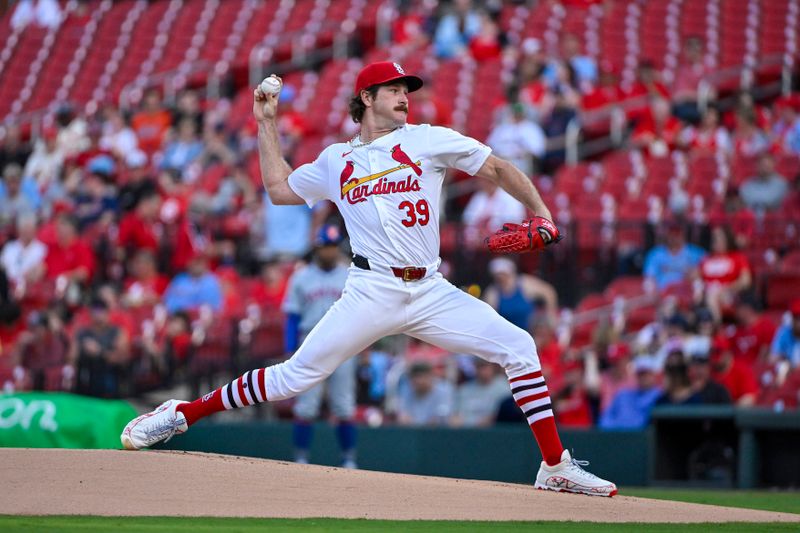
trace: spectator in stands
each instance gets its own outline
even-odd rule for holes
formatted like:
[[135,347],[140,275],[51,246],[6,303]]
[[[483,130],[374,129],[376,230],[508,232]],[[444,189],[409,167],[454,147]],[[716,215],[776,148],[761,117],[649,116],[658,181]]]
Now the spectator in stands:
[[129,127],[122,113],[117,109],[112,107],[106,109],[105,116],[105,120],[102,127],[102,135],[99,141],[99,145],[100,149],[108,151],[119,161],[126,162],[129,157],[137,158],[137,152],[139,152],[138,141],[134,130]]
[[497,372],[498,367],[494,364],[479,358],[475,358],[475,378],[460,385],[456,390],[454,414],[450,421],[451,425],[459,427],[485,427],[493,424],[496,418],[500,402],[509,395],[509,387],[506,379]]
[[603,409],[599,422],[599,427],[608,430],[635,430],[645,428],[648,424],[651,410],[663,392],[657,385],[658,363],[652,358],[642,354],[634,359],[635,385],[621,389],[614,396],[607,408]]
[[58,151],[66,158],[68,159],[95,148],[89,134],[89,126],[85,118],[76,112],[75,108],[70,103],[60,105],[56,112],[55,119],[58,129],[57,140],[56,142]]
[[412,365],[408,372],[408,382],[401,385],[398,396],[397,424],[404,425],[429,426],[446,424],[452,415],[453,411],[453,389],[450,383],[436,377],[430,364],[423,362],[417,362]]
[[475,11],[471,0],[455,0],[440,19],[435,31],[433,44],[435,54],[442,59],[450,59],[464,54],[471,39],[480,32],[481,24],[479,14]]
[[3,181],[0,190],[0,228],[4,228],[10,226],[20,215],[33,215],[35,216],[39,200],[35,195],[30,193],[30,187],[23,187],[22,168],[18,165],[13,163],[6,166],[3,170]]
[[730,155],[733,150],[733,145],[728,130],[721,125],[719,112],[715,107],[710,105],[706,109],[702,116],[700,125],[696,127],[692,126],[687,127],[680,135],[680,144],[693,151],[699,153],[720,153],[726,155]]
[[156,89],[150,89],[145,92],[142,102],[141,110],[134,114],[131,124],[138,140],[138,147],[150,156],[160,149],[170,127],[171,123],[170,113],[162,107],[160,95]]
[[156,190],[147,190],[142,193],[133,211],[123,215],[119,225],[118,244],[125,256],[135,250],[146,249],[154,253],[159,249],[159,237],[162,232],[159,216],[161,206],[161,198]]
[[800,115],[797,114],[796,106],[800,106],[800,94],[796,94],[791,96],[778,98],[773,105],[775,116],[770,132],[770,136],[773,140],[773,145],[776,150],[787,154],[800,155]]
[[711,229],[711,254],[704,257],[699,266],[700,275],[705,285],[705,302],[717,320],[721,319],[724,312],[731,311],[737,294],[751,287],[752,281],[752,275],[750,266],[746,256],[738,250],[732,230],[726,226],[716,226]]
[[108,226],[116,216],[118,208],[118,196],[114,176],[116,172],[116,163],[109,155],[101,155],[93,158],[88,165],[88,174],[81,181],[73,196],[75,208],[74,213],[82,230],[98,222],[103,226]]
[[151,175],[147,166],[147,157],[142,151],[138,151],[133,154],[129,155],[126,162],[128,168],[127,179],[124,184],[120,187],[118,196],[119,206],[122,212],[125,213],[133,209],[139,204],[139,200],[144,196],[148,195],[152,191],[157,191],[158,187],[157,183]]
[[46,276],[50,279],[64,278],[64,283],[73,282],[79,284],[88,282],[91,278],[95,268],[95,256],[90,246],[79,236],[77,219],[72,215],[64,213],[57,217],[55,226],[56,234],[55,241],[52,245],[48,244],[48,251],[45,260]]
[[788,181],[775,171],[773,155],[768,152],[764,152],[759,156],[757,174],[744,182],[740,188],[740,195],[746,206],[758,212],[778,210],[789,193]]
[[[417,50],[422,48],[429,43],[428,29],[429,21],[428,17],[429,13],[426,5],[420,6],[415,4],[409,0],[402,0],[397,3],[397,13],[392,24],[392,43],[403,47],[408,50]],[[408,121],[411,123],[421,123],[419,122],[414,122]]]
[[433,85],[431,81],[425,81],[425,85],[409,95],[411,101],[409,107],[409,123],[420,124],[427,124],[451,127],[452,123],[452,111],[437,95],[433,89]]
[[629,87],[623,88],[624,98],[624,104],[628,118],[637,122],[646,116],[649,108],[649,102],[653,99],[659,98],[664,99],[669,99],[669,92],[667,88],[660,80],[655,66],[652,61],[645,59],[639,63],[636,74],[637,78]]
[[651,157],[666,157],[672,149],[677,146],[679,136],[682,127],[680,121],[670,114],[669,102],[662,98],[653,98],[650,103],[649,111],[636,126],[631,137],[631,145],[646,150]]
[[686,360],[682,351],[678,349],[670,352],[667,357],[663,366],[664,372],[663,393],[656,401],[656,405],[679,405],[688,403],[693,391],[690,384]]
[[733,137],[734,149],[734,153],[738,156],[746,158],[756,157],[769,148],[769,139],[757,123],[757,119],[756,110],[751,102],[746,101],[737,107],[735,114],[735,122],[736,124]]
[[54,128],[48,127],[43,130],[41,138],[34,145],[34,149],[27,161],[23,175],[33,180],[40,188],[44,188],[49,184],[58,180],[64,161],[64,154],[58,149],[56,141],[58,131]]
[[124,280],[124,292],[121,297],[123,302],[127,307],[152,306],[160,303],[169,282],[167,278],[158,272],[154,252],[146,248],[138,249],[130,262],[130,276]]
[[732,403],[731,397],[726,388],[711,377],[711,366],[709,357],[709,353],[696,352],[690,355],[687,373],[692,391],[692,393],[686,403],[689,404],[728,404]]
[[[237,156],[229,144],[224,124],[220,122],[219,123],[207,125],[203,135],[204,141],[204,150],[201,156],[201,161],[204,166],[214,163],[221,163],[232,167],[236,162]],[[283,89],[281,95],[282,104],[286,103],[284,100]]]
[[558,71],[562,68],[558,63],[562,62],[569,66],[574,73],[575,77],[575,87],[580,89],[584,92],[588,91],[592,85],[596,84],[598,77],[598,69],[595,60],[589,56],[581,54],[581,43],[577,35],[571,33],[567,33],[562,36],[560,45],[561,49],[560,58],[549,63],[544,72],[544,77],[552,87],[556,87],[561,81],[561,76]]
[[791,322],[783,324],[777,331],[772,342],[770,359],[776,362],[786,361],[795,369],[800,368],[800,299],[796,299],[791,304],[789,310],[791,317]]
[[129,340],[124,330],[111,323],[108,306],[105,301],[98,298],[93,300],[90,305],[91,322],[76,333],[70,358],[76,368],[76,393],[107,398],[120,397],[122,381],[125,377],[125,368],[129,354]]
[[259,283],[254,287],[251,296],[252,300],[264,309],[280,309],[286,293],[288,282],[288,275],[281,263],[274,261],[267,261],[261,266]]
[[751,367],[767,362],[771,346],[777,327],[770,319],[758,312],[758,305],[756,297],[752,292],[748,291],[739,295],[736,305],[736,323],[731,340],[736,358],[741,360]]
[[711,70],[704,60],[704,43],[702,38],[698,36],[690,36],[685,40],[682,60],[676,72],[672,89],[673,113],[681,120],[695,124],[699,122],[700,116],[697,104],[699,96],[700,83],[710,74]]
[[305,205],[274,205],[265,191],[263,197],[263,239],[259,247],[262,259],[272,259],[278,257],[300,257],[309,250],[311,242],[311,230],[312,210]]
[[528,176],[534,176],[536,167],[536,162],[544,156],[546,149],[546,140],[544,132],[540,126],[526,117],[526,109],[522,103],[517,102],[511,105],[511,115],[508,120],[503,121],[494,128],[487,139],[486,144],[491,147],[495,154],[510,161]]
[[202,155],[204,149],[204,145],[197,135],[196,122],[187,116],[179,121],[177,127],[178,130],[176,139],[165,146],[164,156],[161,162],[161,169],[176,170],[182,173],[186,171],[187,167]]
[[[0,348],[13,343],[14,338],[19,332],[19,319],[22,311],[18,301],[12,291],[11,284],[4,270],[0,267],[0,341],[2,341]],[[5,332],[8,336],[3,335]]]
[[606,411],[613,400],[621,390],[634,388],[636,380],[631,363],[631,354],[630,349],[626,343],[620,342],[616,342],[609,345],[607,350],[605,359],[608,366],[600,375],[599,387],[600,409],[601,413]]
[[712,211],[709,217],[709,224],[713,226],[718,225],[726,225],[730,227],[734,234],[736,245],[741,249],[747,249],[750,242],[755,231],[756,223],[756,217],[752,210],[746,207],[743,202],[739,193],[739,189],[729,184],[726,190],[725,196],[722,205]]
[[479,180],[478,185],[481,189],[474,193],[465,207],[462,220],[466,227],[465,230],[468,241],[474,244],[481,242],[484,237],[495,228],[501,228],[502,224],[510,220],[522,220],[525,215],[525,209],[523,205],[495,183],[488,180]]
[[552,396],[553,408],[559,427],[588,428],[593,424],[593,418],[589,398],[584,380],[584,372],[583,361],[577,358],[566,363],[562,368],[562,384],[558,391]]
[[493,277],[493,282],[486,290],[484,294],[484,300],[495,309],[507,320],[519,327],[527,331],[535,317],[541,316],[554,319],[558,309],[557,295],[555,289],[551,285],[536,277],[526,274],[518,274],[516,266],[509,258],[499,257],[492,260],[489,265],[489,270]]
[[741,360],[734,357],[733,345],[728,337],[721,333],[715,337],[711,347],[710,360],[712,367],[712,375],[713,380],[723,385],[727,390],[733,402],[738,406],[745,407],[754,405],[759,391],[758,384],[752,368]]
[[499,58],[505,43],[505,37],[501,32],[499,25],[485,10],[479,13],[480,23],[480,27],[478,33],[471,38],[469,42],[469,49],[473,58],[478,62]]
[[[22,142],[19,125],[9,124],[4,127],[4,132],[0,138],[0,169],[4,168],[9,164],[14,163],[24,168],[31,153],[31,148],[28,142]],[[2,128],[0,128],[0,133],[2,133]]]
[[602,108],[620,102],[624,96],[619,84],[619,72],[614,64],[606,60],[601,63],[599,83],[591,87],[588,91],[583,94],[581,106],[584,111]]
[[222,307],[222,289],[217,276],[208,270],[208,261],[205,255],[201,253],[196,253],[189,262],[187,271],[176,275],[169,284],[164,295],[164,303],[169,313],[197,310],[205,305],[216,311],[220,311]]
[[646,283],[653,285],[661,292],[670,285],[687,282],[696,276],[698,266],[705,255],[705,251],[695,245],[686,243],[684,235],[684,229],[681,224],[674,222],[667,225],[666,232],[666,242],[652,248],[646,255],[644,265],[644,274],[646,278]]
[[53,308],[43,310],[35,310],[28,314],[26,328],[17,339],[13,348],[13,357],[15,361],[25,372],[24,383],[32,390],[46,390],[48,372],[53,372],[61,378],[57,388],[67,388],[60,385],[72,375],[72,368],[67,368],[68,359],[71,343],[60,317]]
[[194,124],[194,132],[199,132],[203,131],[204,123],[204,114],[201,105],[200,99],[196,91],[191,89],[187,89],[180,92],[177,98],[176,105],[172,115],[172,125],[180,131],[180,126],[184,119],[188,119]]
[[47,247],[36,238],[37,226],[37,220],[34,214],[22,214],[16,218],[16,239],[8,242],[3,247],[0,256],[0,263],[8,278],[18,288],[37,281],[44,275],[44,261],[47,254]]

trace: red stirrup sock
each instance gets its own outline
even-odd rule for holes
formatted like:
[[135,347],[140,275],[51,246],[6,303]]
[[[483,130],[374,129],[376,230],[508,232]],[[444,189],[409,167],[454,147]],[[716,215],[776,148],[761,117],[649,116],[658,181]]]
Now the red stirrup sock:
[[248,406],[267,401],[265,381],[266,369],[263,368],[249,371],[230,383],[192,402],[181,404],[175,409],[183,413],[189,426],[201,419],[217,412]]
[[563,448],[554,419],[550,397],[544,378],[541,371],[537,371],[509,379],[513,396],[515,401],[525,415],[539,446],[544,461],[551,467],[560,462]]

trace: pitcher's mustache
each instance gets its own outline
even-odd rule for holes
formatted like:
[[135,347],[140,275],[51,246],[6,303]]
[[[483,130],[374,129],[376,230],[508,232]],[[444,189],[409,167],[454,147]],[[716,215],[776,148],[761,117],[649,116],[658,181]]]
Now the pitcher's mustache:
[[400,105],[395,107],[394,110],[399,111],[403,111],[408,112],[408,107],[404,105]]

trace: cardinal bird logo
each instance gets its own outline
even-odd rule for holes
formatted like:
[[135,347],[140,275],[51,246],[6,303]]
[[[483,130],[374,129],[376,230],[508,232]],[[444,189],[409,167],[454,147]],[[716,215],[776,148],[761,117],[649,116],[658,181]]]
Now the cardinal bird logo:
[[[353,161],[347,161],[345,166],[340,176],[340,188],[343,190],[345,185],[350,179],[354,171],[354,165]],[[342,196],[343,199],[345,194],[343,191]]]
[[421,176],[422,172],[421,168],[401,149],[401,145],[399,144],[392,148],[391,155],[394,160],[409,167],[413,169],[417,176]]

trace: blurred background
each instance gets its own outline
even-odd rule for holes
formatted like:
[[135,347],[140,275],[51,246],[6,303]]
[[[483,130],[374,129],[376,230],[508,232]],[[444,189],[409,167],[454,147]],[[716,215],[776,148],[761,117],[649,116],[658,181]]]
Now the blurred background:
[[[323,147],[358,133],[346,112],[355,76],[364,63],[390,58],[427,81],[411,98],[411,122],[444,125],[481,140],[530,175],[568,238],[545,253],[492,259],[483,248],[483,238],[503,224],[525,218],[525,208],[494,186],[455,172],[445,181],[441,226],[443,273],[455,284],[486,301],[534,336],[553,397],[557,422],[581,456],[598,460],[597,473],[620,482],[752,487],[800,485],[800,138],[797,0],[566,0],[492,1],[240,0],[4,1],[0,2],[0,384],[0,426],[20,431],[0,444],[92,446],[102,441],[74,441],[47,418],[48,409],[85,412],[65,393],[116,401],[143,411],[168,397],[193,398],[245,371],[285,360],[282,303],[290,275],[311,259],[313,237],[323,224],[342,225],[334,206],[273,206],[263,191],[258,165],[251,90],[267,74],[283,76],[279,123],[285,156],[294,167],[313,160]],[[357,356],[356,422],[362,426],[359,464],[366,468],[520,481],[531,480],[539,457],[499,368],[405,338],[386,338]],[[290,459],[291,401],[223,414],[169,444],[181,447]],[[323,423],[311,461],[335,463],[335,439]],[[25,440],[34,429],[47,438]]]

